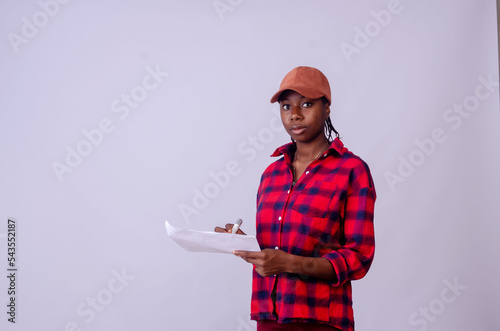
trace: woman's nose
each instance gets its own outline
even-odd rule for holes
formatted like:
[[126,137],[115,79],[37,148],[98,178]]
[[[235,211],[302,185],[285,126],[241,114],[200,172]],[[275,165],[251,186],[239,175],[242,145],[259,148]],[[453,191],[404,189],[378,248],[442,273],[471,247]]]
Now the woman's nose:
[[293,107],[291,112],[291,116],[292,120],[296,120],[301,118],[301,116],[300,109],[296,107]]

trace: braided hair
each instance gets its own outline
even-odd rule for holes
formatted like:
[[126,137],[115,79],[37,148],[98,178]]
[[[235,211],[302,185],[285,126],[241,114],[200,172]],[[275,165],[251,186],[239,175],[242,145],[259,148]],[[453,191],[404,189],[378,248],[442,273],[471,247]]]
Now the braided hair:
[[[339,134],[337,130],[334,128],[330,117],[328,117],[325,122],[325,133],[329,141],[332,141],[332,132],[334,132],[336,137],[339,138]],[[325,105],[329,105],[329,103],[326,97],[321,97],[322,100]]]
[[332,132],[334,132],[336,137],[338,138],[339,136],[339,134],[333,126],[331,121],[330,117],[328,117],[325,122],[325,132],[329,141],[332,141]]

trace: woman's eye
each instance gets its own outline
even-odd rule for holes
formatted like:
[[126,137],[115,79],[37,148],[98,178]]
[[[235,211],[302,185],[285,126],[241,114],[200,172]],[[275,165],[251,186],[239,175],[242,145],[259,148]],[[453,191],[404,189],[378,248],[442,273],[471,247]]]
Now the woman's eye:
[[303,107],[308,108],[312,106],[312,103],[310,102],[305,102],[303,105]]
[[285,104],[285,105],[282,106],[283,110],[289,110],[291,108],[290,105]]

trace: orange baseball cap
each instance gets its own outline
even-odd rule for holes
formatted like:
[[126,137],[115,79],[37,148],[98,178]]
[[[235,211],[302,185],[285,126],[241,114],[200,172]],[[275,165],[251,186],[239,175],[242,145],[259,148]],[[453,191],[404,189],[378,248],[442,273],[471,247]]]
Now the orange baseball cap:
[[271,103],[277,102],[281,94],[286,90],[293,90],[308,98],[315,99],[325,97],[331,105],[331,92],[328,80],[324,74],[316,68],[304,66],[299,66],[290,71],[283,79],[280,85],[279,91],[274,94],[271,99]]

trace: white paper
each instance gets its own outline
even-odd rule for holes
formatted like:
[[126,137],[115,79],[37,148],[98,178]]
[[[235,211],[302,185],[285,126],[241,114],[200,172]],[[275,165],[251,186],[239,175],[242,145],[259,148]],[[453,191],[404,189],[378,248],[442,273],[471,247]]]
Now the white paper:
[[256,251],[260,251],[260,247],[255,237],[248,235],[240,235],[203,231],[199,231],[183,229],[172,226],[166,220],[165,225],[168,236],[187,251],[198,252],[205,252],[226,253],[231,254],[235,250]]

